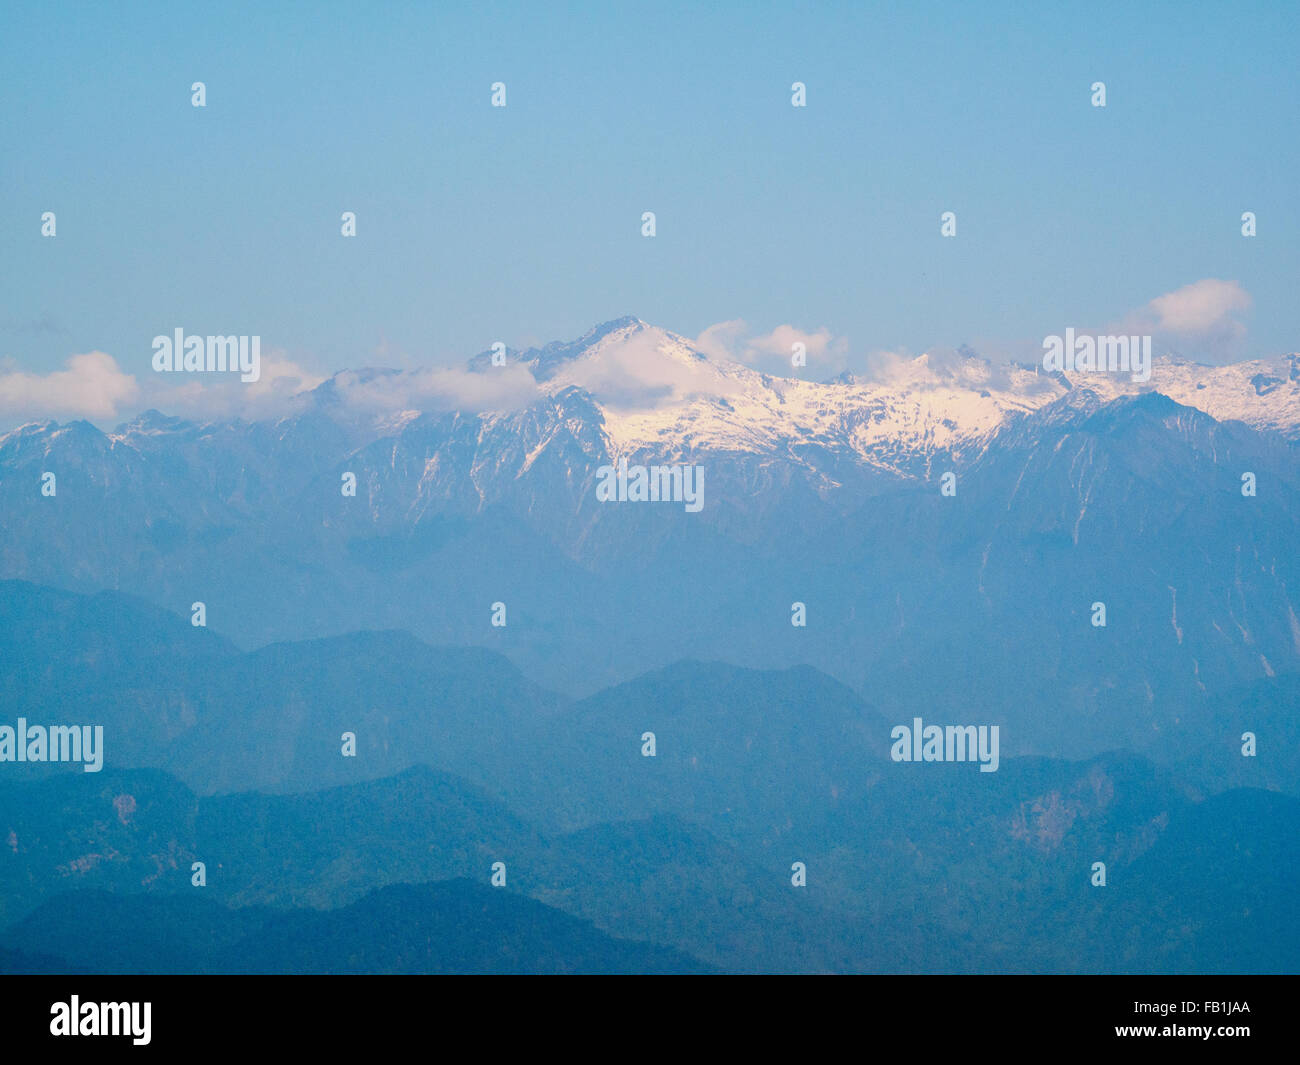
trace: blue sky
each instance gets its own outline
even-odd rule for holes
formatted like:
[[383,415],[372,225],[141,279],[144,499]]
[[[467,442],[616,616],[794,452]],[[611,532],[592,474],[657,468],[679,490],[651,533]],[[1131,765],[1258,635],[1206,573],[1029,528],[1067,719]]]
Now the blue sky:
[[[1209,278],[1237,282],[1235,352],[1244,357],[1300,349],[1297,4],[879,5],[850,4],[294,5],[5,5],[0,18],[0,372],[51,373],[77,352],[106,351],[127,374],[148,374],[152,337],[180,326],[192,333],[247,333],[315,373],[365,365],[414,366],[455,362],[500,340],[514,346],[576,336],[599,321],[630,313],[693,338],[718,322],[743,320],[752,332],[825,329],[850,354],[969,344],[988,354],[1020,352],[1067,327],[1116,323],[1161,296]],[[340,237],[340,213],[357,212],[358,237]],[[1241,211],[1257,212],[1259,236],[1240,236]],[[808,108],[790,107],[790,84],[807,83]],[[939,236],[942,211],[957,212],[958,236]],[[57,238],[40,236],[41,212],[57,212]],[[490,107],[492,82],[506,82],[508,107]],[[190,84],[206,82],[207,108],[190,106]],[[1090,106],[1090,84],[1106,82],[1107,107]],[[657,237],[640,236],[644,210],[657,213]]]

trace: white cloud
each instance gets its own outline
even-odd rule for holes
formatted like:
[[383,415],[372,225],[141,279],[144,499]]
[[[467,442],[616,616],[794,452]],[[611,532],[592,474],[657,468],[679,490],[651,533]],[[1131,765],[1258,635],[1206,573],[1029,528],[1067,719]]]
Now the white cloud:
[[[734,319],[717,323],[704,330],[694,342],[696,347],[712,357],[732,359],[764,372],[779,376],[796,376],[820,379],[836,374],[845,368],[847,357],[847,342],[842,338],[835,338],[825,326],[811,333],[789,324],[781,324],[767,334],[753,334],[744,320]],[[795,343],[804,343],[808,365],[802,371],[791,365]]]
[[1231,317],[1236,312],[1248,310],[1252,305],[1252,298],[1237,282],[1206,279],[1188,285],[1152,300],[1147,307],[1156,315],[1156,329],[1186,335],[1201,335],[1214,333],[1227,326],[1244,332],[1244,326]]
[[456,368],[439,368],[371,374],[345,371],[335,376],[335,386],[344,402],[357,410],[380,413],[405,410],[482,412],[514,410],[525,405],[538,396],[537,385],[527,368],[513,364],[483,372]]
[[1215,279],[1203,279],[1157,297],[1125,318],[1114,331],[1152,335],[1157,348],[1174,350],[1189,356],[1214,361],[1228,361],[1240,356],[1247,329],[1240,316],[1252,307],[1253,299],[1238,282]]
[[0,419],[11,425],[48,418],[59,420],[84,418],[107,428],[148,408],[198,420],[271,417],[290,411],[303,393],[324,380],[274,350],[261,360],[259,381],[244,383],[234,374],[147,373],[141,379],[123,371],[112,355],[96,351],[68,357],[64,369],[41,375],[17,370],[9,359],[0,370]]
[[929,366],[917,360],[916,356],[906,350],[892,350],[878,349],[867,354],[862,365],[854,374],[858,379],[884,385],[917,384],[938,384],[938,379]]
[[323,378],[287,358],[282,350],[277,349],[264,354],[260,361],[260,375],[256,382],[242,382],[237,374],[209,373],[150,373],[144,378],[139,409],[155,408],[165,413],[201,421],[240,417],[250,419],[274,417],[288,413],[300,405],[302,395],[322,382]]
[[579,358],[564,366],[559,375],[565,383],[585,389],[603,404],[621,409],[642,409],[679,403],[697,395],[722,395],[736,388],[707,363],[678,342],[666,342],[657,330],[632,333],[624,339],[602,343],[591,357]]
[[743,340],[748,328],[745,322],[739,318],[717,323],[706,328],[692,343],[697,349],[713,358],[739,360],[739,352],[743,345]]
[[70,356],[65,363],[66,368],[43,375],[17,371],[0,374],[0,414],[8,420],[26,421],[47,418],[85,418],[90,420],[113,419],[124,406],[137,398],[140,390],[135,378],[123,371],[112,356],[99,351]]

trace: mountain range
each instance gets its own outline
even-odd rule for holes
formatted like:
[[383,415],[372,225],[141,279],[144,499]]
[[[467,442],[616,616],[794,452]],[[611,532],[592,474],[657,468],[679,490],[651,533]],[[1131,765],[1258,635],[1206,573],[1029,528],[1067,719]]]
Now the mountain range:
[[[474,356],[462,372],[342,371],[271,420],[191,422],[150,411],[108,433],[86,422],[26,424],[0,437],[0,721],[102,725],[106,766],[0,763],[0,968],[11,971],[1293,972],[1300,933],[1287,902],[1300,878],[1300,623],[1293,600],[1300,501],[1300,355],[1213,368],[1160,357],[1146,385],[1103,374],[1050,374],[961,353],[890,362],[871,378],[774,378],[635,319],[616,319],[571,342]],[[915,720],[1000,729],[1000,767],[893,761],[892,731]],[[622,464],[700,466],[704,505],[601,502],[600,470]]]
[[[1290,898],[1300,872],[1300,799],[1257,789],[1235,789],[1209,797],[1138,757],[1113,755],[1081,763],[1015,758],[992,776],[895,766],[878,776],[863,797],[840,803],[812,796],[785,834],[732,843],[672,814],[601,823],[572,832],[542,832],[465,781],[419,766],[389,778],[287,797],[251,792],[203,798],[158,770],[114,770],[0,784],[0,966],[9,971],[379,971],[576,970],[799,972],[1290,972],[1300,945]],[[1106,863],[1106,887],[1091,886],[1097,860]],[[487,886],[496,862],[504,864],[505,884]],[[806,868],[806,887],[791,881],[794,861]],[[658,789],[690,798],[689,781]],[[207,866],[204,886],[192,883],[196,860]]]
[[[1179,721],[1233,688],[1300,671],[1300,623],[1290,592],[1300,581],[1293,548],[1300,506],[1294,448],[1300,432],[1300,355],[1215,368],[1159,357],[1146,386],[1109,374],[1053,375],[964,355],[899,362],[882,381],[775,379],[635,319],[617,319],[570,343],[471,359],[452,398],[426,374],[373,370],[341,373],[300,398],[296,411],[273,421],[195,423],[149,412],[107,434],[85,422],[28,424],[0,437],[0,575],[81,592],[126,591],[180,615],[202,601],[208,624],[242,649],[368,630],[404,629],[429,644],[497,650],[538,685],[577,698],[689,657],[753,667],[812,665],[904,720],[937,709],[1003,724],[1011,752],[1084,756],[1120,745],[1158,752]],[[698,463],[705,470],[703,510],[597,501],[597,471],[624,458],[634,464]],[[481,378],[480,399],[492,393],[494,376],[527,381],[510,410],[443,410]],[[54,498],[39,491],[45,470],[59,477]],[[1095,602],[1107,604],[1106,628],[1091,625]],[[807,627],[791,626],[793,603],[805,604]],[[341,493],[344,473],[356,475],[356,497]],[[1243,496],[1243,475],[1253,474],[1258,494]],[[954,496],[940,492],[945,472],[954,473]],[[492,625],[495,603],[505,605],[504,625]]]

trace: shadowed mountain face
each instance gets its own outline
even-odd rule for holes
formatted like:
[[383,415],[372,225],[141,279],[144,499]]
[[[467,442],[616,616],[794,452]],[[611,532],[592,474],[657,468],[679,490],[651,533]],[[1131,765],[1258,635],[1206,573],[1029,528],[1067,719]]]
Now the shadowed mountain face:
[[[108,435],[85,423],[29,425],[0,438],[0,504],[6,516],[0,574],[74,589],[128,591],[183,616],[201,600],[210,626],[241,646],[400,628],[431,644],[486,647],[504,654],[531,679],[567,696],[585,696],[687,657],[761,668],[813,665],[901,719],[935,710],[1002,724],[1007,752],[1084,756],[1115,746],[1138,746],[1158,757],[1179,719],[1235,687],[1300,670],[1295,551],[1300,499],[1293,441],[1300,436],[1296,380],[1278,368],[1279,389],[1261,395],[1238,370],[1166,364],[1151,378],[1197,408],[1095,376],[1061,381],[968,360],[948,369],[920,362],[889,386],[776,379],[701,354],[673,335],[630,318],[602,325],[579,341],[509,355],[537,379],[537,397],[511,412],[406,411],[374,406],[402,375],[339,375],[279,422],[192,424],[151,414]],[[597,501],[598,469],[626,457],[631,464],[688,463],[704,467],[704,509]],[[665,366],[671,392],[631,412],[602,391],[632,356]],[[40,473],[59,471],[58,496],[40,495]],[[791,626],[792,603],[806,604],[807,627]],[[1106,628],[1092,626],[1095,602],[1106,604]],[[943,473],[955,474],[956,495],[940,494]],[[356,497],[341,494],[345,472],[357,477]],[[493,603],[505,604],[506,625],[493,626]],[[1241,494],[1247,472],[1258,494]]]
[[747,670],[710,663],[684,662],[589,697],[534,729],[519,749],[522,758],[503,788],[508,800],[538,819],[571,828],[613,819],[640,819],[665,812],[698,823],[726,839],[755,838],[772,842],[817,818],[823,809],[864,796],[887,761],[889,726],[879,714],[842,685],[808,667],[779,672]]
[[12,931],[14,943],[40,943],[42,954],[13,949],[0,952],[0,972],[68,972],[70,967],[54,951],[78,959],[79,971],[94,973],[336,974],[695,974],[709,971],[708,967],[674,950],[608,937],[586,922],[530,900],[460,879],[427,885],[394,885],[334,911],[246,909],[230,910],[197,897],[176,896],[166,900],[94,893],[65,896],[39,909]]
[[[106,593],[87,599],[18,582],[0,582],[0,648],[23,666],[3,675],[10,716],[25,715],[33,723],[91,723],[102,725],[110,765],[168,767],[203,792],[256,787],[272,790],[303,790],[381,776],[421,762],[486,780],[498,775],[516,734],[556,713],[559,700],[528,682],[499,653],[477,648],[432,648],[404,633],[364,633],[242,652],[204,628],[130,598]],[[67,767],[7,765],[11,774],[41,774]],[[356,736],[356,757],[343,759],[344,733]]]
[[[353,909],[365,921],[368,894],[393,885],[486,879],[497,861],[508,869],[507,889],[593,923],[604,935],[658,945],[720,969],[751,972],[1285,971],[1300,953],[1295,921],[1278,907],[1299,878],[1297,800],[1258,787],[1293,789],[1294,676],[1265,681],[1184,718],[1170,734],[1173,769],[1117,753],[1079,763],[1006,757],[992,774],[970,763],[897,763],[890,758],[891,721],[845,686],[810,668],[757,670],[685,661],[571,704],[536,689],[492,651],[433,649],[402,633],[368,633],[241,652],[211,633],[121,595],[83,598],[11,581],[3,586],[5,640],[24,655],[25,668],[5,675],[10,707],[34,721],[104,724],[105,769],[5,762],[0,780],[0,927],[4,964],[17,970],[103,969],[102,956],[66,945],[99,942],[79,901],[86,890],[147,897],[123,904],[126,927],[157,922],[157,952],[122,956],[137,968],[342,971],[353,964],[381,971],[508,965],[485,954],[412,954],[374,941],[346,954],[346,930],[289,914],[274,938],[251,907]],[[560,946],[554,964],[578,969],[681,964]],[[198,941],[167,931],[170,909],[200,897]],[[1247,726],[1268,740],[1254,758],[1241,758],[1239,736]],[[352,723],[358,754],[346,758],[339,740]],[[1095,862],[1106,863],[1107,887],[1092,886]],[[298,954],[291,947],[297,934],[320,937]],[[206,885],[191,884],[201,861]]]
[[[108,435],[85,423],[28,425],[0,438],[0,724],[102,726],[104,769],[0,759],[0,966],[21,971],[303,971],[1210,972],[1295,970],[1300,929],[1287,903],[1300,879],[1298,563],[1300,372],[1166,363],[1152,379],[1178,397],[961,360],[946,366],[917,359],[891,384],[781,380],[705,356],[680,339],[626,318],[569,343],[509,354],[506,368],[537,385],[515,409],[485,413],[392,406],[410,382],[390,370],[338,375],[277,422],[194,425],[152,413]],[[601,468],[621,463],[702,466],[705,504],[601,502]],[[894,728],[925,724],[999,729],[1000,765],[893,760]],[[629,395],[627,368],[646,369],[646,394]],[[40,494],[42,472],[57,471],[58,493]]]
[[[1295,752],[1300,749],[1292,676],[1267,679],[1218,697],[1164,694],[1102,690],[1087,717],[1070,710],[1093,688],[1078,661],[1106,664],[1132,620],[1093,629],[1084,610],[1077,619],[1082,638],[1053,652],[1075,686],[1050,693],[1016,672],[1016,655],[1035,641],[1031,618],[1018,622],[1024,643],[982,628],[980,652],[963,646],[935,600],[913,642],[933,649],[916,662],[895,642],[898,660],[878,667],[871,702],[813,668],[747,669],[717,663],[681,662],[572,703],[531,684],[500,654],[480,648],[433,648],[401,632],[367,633],[240,651],[214,633],[136,600],[110,593],[84,598],[19,582],[0,582],[0,650],[18,666],[2,673],[9,722],[102,724],[107,765],[166,768],[198,791],[308,791],[392,774],[422,764],[464,777],[543,823],[565,830],[605,820],[669,813],[695,820],[726,838],[778,838],[825,799],[836,805],[863,794],[887,760],[891,729],[918,716],[931,723],[999,724],[1004,755],[1020,746],[1087,747],[1095,732],[1110,729],[1163,763],[1190,767],[1202,788],[1262,786],[1295,792]],[[967,671],[997,678],[1023,701],[1003,713],[971,694],[965,702],[952,693]],[[1166,645],[1160,611],[1134,601],[1131,612],[1150,619],[1153,647]],[[5,775],[22,780],[69,767],[7,763]],[[1240,757],[1244,732],[1257,734],[1257,757]],[[809,630],[790,627],[791,639],[811,647]],[[655,758],[644,757],[645,733],[655,733]],[[843,590],[828,586],[820,601],[832,606]],[[356,757],[343,757],[346,733],[355,737]],[[931,692],[929,705],[915,705],[916,692]]]
[[[1297,708],[1300,704],[1300,675],[1271,677],[1220,695],[1207,705],[1183,716],[1169,744],[1190,776],[1208,790],[1253,787],[1277,791],[1300,797],[1300,743],[1296,735]],[[1254,737],[1255,757],[1243,757],[1243,736]],[[1260,752],[1260,742],[1268,746]]]
[[[957,496],[946,499],[927,491],[875,500],[850,529],[808,545],[808,558],[839,560],[823,570],[814,562],[794,585],[819,606],[818,649],[854,642],[863,649],[861,664],[816,662],[876,701],[909,712],[1000,722],[1009,750],[1078,756],[1111,746],[1135,747],[1169,759],[1179,721],[1242,682],[1297,671],[1300,628],[1291,595],[1300,578],[1292,549],[1298,531],[1294,463],[1288,449],[1237,425],[1224,426],[1155,394],[1102,407],[1088,396],[1072,397],[1015,421],[960,478]],[[1241,473],[1268,469],[1269,492],[1243,498]],[[1096,602],[1105,605],[1105,627],[1095,627]],[[862,594],[845,573],[861,574]],[[765,607],[775,611],[777,597],[769,593]]]
[[305,795],[283,796],[250,793],[202,798],[157,770],[104,771],[94,775],[64,775],[29,785],[5,785],[0,793],[8,845],[3,866],[4,920],[12,920],[52,892],[90,887],[117,892],[175,892],[190,888],[193,862],[210,867],[208,894],[235,905],[335,906],[388,883],[479,876],[502,854],[523,865],[540,861],[546,846],[531,828],[466,783],[425,768],[414,768],[398,776]]
[[[653,943],[729,971],[1168,972],[1288,971],[1300,953],[1300,930],[1285,903],[1300,874],[1300,800],[1251,788],[1203,799],[1172,775],[1132,756],[1110,756],[1085,763],[1009,759],[996,774],[980,774],[968,765],[889,765],[862,799],[819,803],[817,814],[779,838],[727,842],[677,816],[597,824],[569,834],[544,834],[471,786],[427,769],[307,795],[197,796],[157,771],[107,771],[0,788],[0,899],[0,945],[14,966],[38,966],[40,954],[98,970],[110,949],[131,970],[343,971],[397,971],[455,965],[446,954],[405,954],[390,926],[426,936],[423,887],[374,898],[378,889],[466,878],[480,894],[530,898],[587,921],[609,937]],[[469,970],[516,933],[509,907],[484,910],[479,945],[454,956]],[[276,916],[265,908],[329,909],[331,919]],[[505,887],[485,888],[496,862],[504,863]],[[627,964],[690,967],[665,955]],[[1106,864],[1106,887],[1092,886],[1096,861]],[[195,861],[205,863],[206,886],[192,885]],[[805,888],[791,882],[796,861],[807,871]],[[524,950],[519,964],[549,968]],[[141,929],[135,949],[122,929]],[[669,778],[662,787],[692,793]]]

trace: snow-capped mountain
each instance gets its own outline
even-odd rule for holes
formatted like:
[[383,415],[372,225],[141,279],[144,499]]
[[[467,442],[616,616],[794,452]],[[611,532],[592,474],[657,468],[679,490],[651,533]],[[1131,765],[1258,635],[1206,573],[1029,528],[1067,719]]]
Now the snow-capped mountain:
[[[1220,420],[1239,420],[1255,428],[1276,431],[1293,440],[1300,437],[1300,354],[1210,368],[1165,355],[1154,360],[1150,381],[1139,384],[1122,374],[1048,373],[1015,364],[995,364],[972,354],[937,361],[928,354],[896,363],[878,380],[845,374],[826,382],[760,373],[734,361],[704,354],[683,337],[629,317],[599,325],[577,341],[507,354],[507,365],[526,366],[543,392],[553,395],[573,386],[590,393],[600,408],[610,449],[616,455],[656,452],[668,456],[704,452],[780,455],[800,462],[805,453],[836,449],[855,455],[865,464],[903,475],[916,475],[938,453],[958,459],[978,454],[1013,415],[1045,407],[1076,388],[1095,392],[1103,400],[1156,391]],[[492,373],[494,369],[488,351],[470,361],[475,372]]]
[[[1300,530],[1300,376],[1295,355],[1214,369],[1160,358],[1145,386],[1108,374],[1051,374],[962,354],[901,360],[873,379],[804,380],[766,375],[635,319],[617,319],[572,342],[474,359],[459,372],[345,371],[299,398],[294,413],[272,420],[196,423],[149,412],[107,434],[85,422],[29,424],[0,437],[0,576],[84,591],[122,589],[184,614],[202,600],[211,628],[245,646],[375,628],[405,628],[434,643],[488,645],[507,654],[532,678],[566,693],[585,693],[688,656],[756,666],[812,664],[900,714],[937,711],[1007,724],[1007,750],[1085,753],[1087,744],[1156,742],[1199,704],[1249,682],[1300,670],[1300,565],[1293,548]],[[691,514],[679,504],[616,505],[597,498],[598,471],[624,457],[631,463],[703,466],[704,508]],[[1088,620],[1098,600],[1112,611],[1105,630]],[[808,626],[791,626],[793,602],[806,604]],[[508,625],[490,624],[492,603],[508,607]],[[940,494],[941,473],[955,474],[956,495]],[[57,475],[57,494],[42,494],[43,473]]]
[[[506,353],[501,366],[486,351],[469,360],[468,369],[487,383],[481,396],[439,386],[441,371],[345,370],[299,398],[295,413],[262,425],[262,433],[285,442],[305,435],[304,445],[331,454],[400,436],[411,426],[453,411],[475,420],[484,436],[523,430],[524,423],[566,406],[566,396],[582,395],[580,416],[591,421],[603,446],[611,456],[657,455],[665,462],[688,454],[747,455],[778,458],[816,471],[829,454],[853,458],[872,470],[907,477],[924,476],[938,456],[958,461],[975,457],[1016,415],[1044,408],[1074,390],[1091,391],[1103,401],[1155,391],[1222,421],[1232,420],[1300,440],[1300,353],[1212,368],[1167,355],[1155,358],[1149,382],[1135,384],[1126,374],[1049,372],[1012,363],[996,363],[971,353],[897,360],[870,379],[845,373],[827,381],[762,373],[733,360],[703,353],[684,337],[627,316],[597,326],[577,340]],[[109,446],[147,449],[146,438],[168,436],[181,439],[223,432],[217,425],[200,426],[151,411],[105,435]],[[0,447],[87,430],[37,422],[0,437]],[[530,466],[548,442],[540,438],[522,460]],[[490,381],[493,374],[511,378],[504,388]],[[521,369],[529,375],[527,387],[519,387]]]

